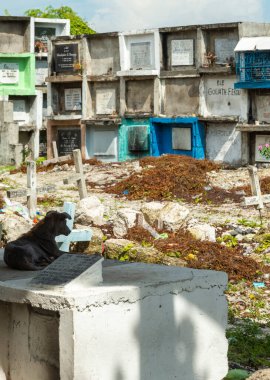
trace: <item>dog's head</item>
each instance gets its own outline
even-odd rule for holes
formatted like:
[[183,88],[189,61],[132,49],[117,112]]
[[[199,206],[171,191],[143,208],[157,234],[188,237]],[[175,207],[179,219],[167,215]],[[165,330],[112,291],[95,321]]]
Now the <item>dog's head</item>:
[[71,231],[69,227],[68,227],[66,223],[66,219],[71,219],[71,216],[67,213],[63,212],[61,213],[57,211],[49,211],[44,218],[40,221],[27,233],[21,236],[24,237],[28,237],[33,234],[39,238],[44,239],[51,239],[51,237],[55,237],[59,235],[65,235],[65,236],[69,235]]
[[61,235],[65,235],[65,236],[69,235],[71,231],[66,222],[67,219],[71,219],[71,217],[68,213],[64,212],[61,213],[57,211],[49,211],[46,215],[44,219],[44,223],[48,229],[51,234],[55,236]]

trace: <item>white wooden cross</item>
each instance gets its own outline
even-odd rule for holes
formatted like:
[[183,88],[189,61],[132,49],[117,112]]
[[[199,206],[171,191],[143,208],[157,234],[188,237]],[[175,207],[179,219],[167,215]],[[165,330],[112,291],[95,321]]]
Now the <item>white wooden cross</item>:
[[56,187],[55,185],[51,184],[40,187],[37,187],[36,170],[36,161],[27,161],[27,188],[23,189],[16,189],[7,191],[7,198],[13,198],[27,196],[27,207],[29,211],[29,215],[32,219],[36,216],[37,200],[37,194],[46,193],[50,191],[55,191]]
[[263,209],[265,203],[270,203],[270,194],[262,195],[261,192],[260,184],[257,170],[258,169],[254,166],[249,165],[248,168],[251,184],[252,197],[245,197],[244,200],[244,204],[247,206],[254,205],[259,210]]
[[73,182],[77,182],[78,189],[79,191],[80,199],[83,199],[87,197],[87,190],[85,178],[83,171],[83,169],[82,158],[80,149],[75,149],[77,150],[73,150],[73,154],[76,172],[77,173],[76,175],[64,180],[64,184],[68,184]]
[[75,212],[75,204],[71,202],[64,202],[64,206],[63,211],[67,213],[71,216],[71,217],[70,221],[68,218],[67,222],[67,226],[71,229],[71,233],[67,236],[61,235],[57,236],[55,240],[58,243],[60,251],[69,252],[69,247],[71,242],[90,241],[92,237],[92,231],[88,229],[73,229],[74,220]]

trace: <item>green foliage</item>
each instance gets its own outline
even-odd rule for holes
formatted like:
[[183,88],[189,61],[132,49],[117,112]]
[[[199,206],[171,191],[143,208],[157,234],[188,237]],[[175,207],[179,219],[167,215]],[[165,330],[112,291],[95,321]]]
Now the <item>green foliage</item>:
[[149,247],[152,247],[152,243],[144,240],[141,242],[142,247],[147,247],[145,248]]
[[37,198],[37,202],[40,206],[41,205],[46,208],[57,207],[62,207],[64,202],[63,199],[57,198],[53,196],[47,195],[42,196]]
[[8,171],[13,170],[16,168],[14,165],[2,165],[4,166],[0,166],[0,174]]
[[217,242],[220,243],[225,243],[226,247],[232,248],[237,246],[238,245],[238,241],[237,238],[231,235],[225,235],[219,238],[217,238]]
[[257,323],[250,320],[243,320],[240,325],[232,328],[227,331],[227,336],[229,343],[229,347],[228,356],[229,360],[237,363],[243,366],[252,367],[257,369],[263,367],[270,367],[270,335],[264,334],[263,328]]
[[96,32],[88,25],[87,21],[82,18],[71,8],[67,6],[62,6],[58,8],[54,8],[50,5],[43,10],[36,8],[30,9],[25,12],[25,15],[31,17],[48,18],[52,18],[69,19],[71,27],[71,35],[89,34],[93,34]]
[[129,254],[131,250],[134,246],[134,244],[133,243],[129,243],[123,247],[120,254],[119,255],[119,261],[129,261],[130,257],[130,254]]
[[259,245],[255,250],[256,253],[260,253],[264,251],[270,247],[270,234],[265,234],[260,236],[256,239],[260,240],[260,244]]
[[249,374],[250,373],[244,370],[238,369],[233,369],[235,370],[230,370],[224,380],[244,380],[248,378]]
[[260,227],[261,227],[261,224],[253,221],[250,221],[246,219],[242,218],[243,219],[238,219],[237,223],[240,225],[247,227],[253,228]]

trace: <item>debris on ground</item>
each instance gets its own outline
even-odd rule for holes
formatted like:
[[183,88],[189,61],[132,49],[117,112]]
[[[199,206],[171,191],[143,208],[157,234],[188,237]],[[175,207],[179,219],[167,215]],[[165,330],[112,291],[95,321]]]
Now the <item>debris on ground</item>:
[[190,157],[177,155],[165,155],[160,157],[146,157],[140,160],[140,164],[143,169],[141,173],[134,173],[128,178],[114,185],[105,188],[105,192],[116,194],[119,196],[124,196],[130,200],[140,199],[153,200],[181,200],[194,203],[218,203],[231,200],[238,203],[241,199],[242,195],[232,191],[225,190],[221,188],[211,187],[207,177],[207,173],[213,170],[218,170],[221,166],[208,160],[198,160]]
[[263,266],[252,259],[242,255],[242,249],[239,247],[233,248],[229,248],[216,243],[205,241],[197,241],[188,231],[180,230],[175,233],[168,233],[168,239],[154,239],[147,231],[140,227],[132,227],[124,238],[126,239],[139,242],[145,244],[149,243],[159,251],[165,253],[169,256],[178,258],[187,261],[189,267],[197,269],[208,269],[227,272],[230,280],[238,281],[243,279],[252,280],[260,277],[261,271],[263,271]]

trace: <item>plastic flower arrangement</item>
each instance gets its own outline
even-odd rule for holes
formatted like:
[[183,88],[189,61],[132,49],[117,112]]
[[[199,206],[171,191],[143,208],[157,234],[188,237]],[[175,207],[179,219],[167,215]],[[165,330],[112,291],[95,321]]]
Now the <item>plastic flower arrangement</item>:
[[266,143],[265,145],[259,145],[258,148],[260,154],[267,159],[270,159],[270,144]]

